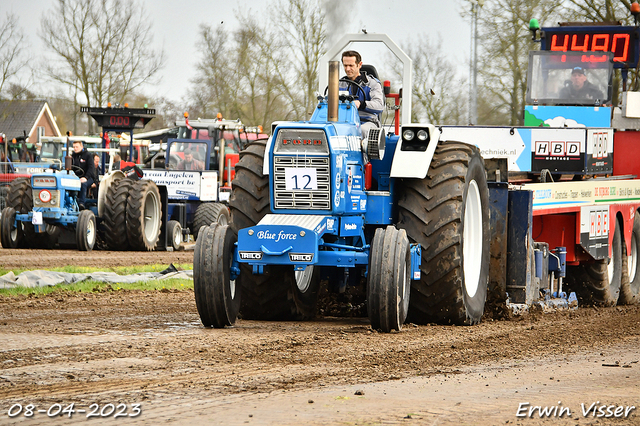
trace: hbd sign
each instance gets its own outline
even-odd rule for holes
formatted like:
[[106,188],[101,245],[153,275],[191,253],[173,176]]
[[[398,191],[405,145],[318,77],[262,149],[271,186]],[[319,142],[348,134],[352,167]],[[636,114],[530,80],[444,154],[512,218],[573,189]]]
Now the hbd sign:
[[535,141],[535,157],[580,157],[580,141]]

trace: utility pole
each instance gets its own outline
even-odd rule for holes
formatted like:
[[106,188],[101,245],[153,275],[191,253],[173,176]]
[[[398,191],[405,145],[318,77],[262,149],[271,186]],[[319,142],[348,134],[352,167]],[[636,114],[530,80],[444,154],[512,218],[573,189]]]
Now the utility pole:
[[469,124],[473,125],[477,124],[477,66],[478,56],[477,52],[478,48],[478,20],[480,9],[483,5],[484,0],[472,0],[471,5],[471,41],[470,50],[471,54],[470,69],[470,82],[469,105]]

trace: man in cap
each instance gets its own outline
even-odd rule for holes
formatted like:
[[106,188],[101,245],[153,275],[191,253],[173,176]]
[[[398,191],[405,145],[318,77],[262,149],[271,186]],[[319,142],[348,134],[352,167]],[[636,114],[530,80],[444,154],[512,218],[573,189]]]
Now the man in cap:
[[571,79],[566,82],[564,87],[560,90],[560,99],[585,99],[605,101],[604,93],[594,84],[588,81],[584,68],[577,66],[579,67],[574,67],[571,73]]

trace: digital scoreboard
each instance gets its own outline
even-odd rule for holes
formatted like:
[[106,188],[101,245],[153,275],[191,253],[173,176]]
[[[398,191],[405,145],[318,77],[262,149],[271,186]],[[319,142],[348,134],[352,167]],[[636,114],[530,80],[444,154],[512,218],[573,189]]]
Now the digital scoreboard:
[[561,26],[557,27],[542,28],[541,39],[541,50],[561,52],[613,52],[614,68],[637,68],[639,56],[640,31],[638,27],[630,26]]
[[113,108],[109,107],[105,108],[99,107],[82,107],[81,112],[91,115],[101,127],[105,129],[120,130],[132,130],[135,128],[143,128],[155,115],[155,109],[141,108]]

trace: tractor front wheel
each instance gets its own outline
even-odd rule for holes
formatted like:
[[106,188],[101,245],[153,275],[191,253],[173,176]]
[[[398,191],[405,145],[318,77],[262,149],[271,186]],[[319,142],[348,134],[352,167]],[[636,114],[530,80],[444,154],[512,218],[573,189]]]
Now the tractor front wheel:
[[91,251],[95,245],[97,233],[96,232],[96,219],[94,213],[90,210],[84,210],[80,212],[76,226],[76,242],[79,251]]
[[179,222],[175,220],[170,220],[167,224],[167,236],[169,240],[171,246],[175,251],[179,250],[182,243],[182,228]]
[[234,325],[238,315],[240,304],[240,290],[232,276],[231,270],[236,238],[232,230],[227,225],[223,226],[215,224],[202,228],[203,234],[197,241],[194,256],[194,290],[197,309],[204,327],[224,328],[222,327]]
[[411,282],[410,271],[410,252],[408,239],[405,230],[398,231],[394,226],[389,226],[385,229],[377,228],[371,246],[368,284],[367,289],[368,313],[372,328],[381,329],[384,333],[393,330],[399,331],[406,319],[409,306],[409,300]]

